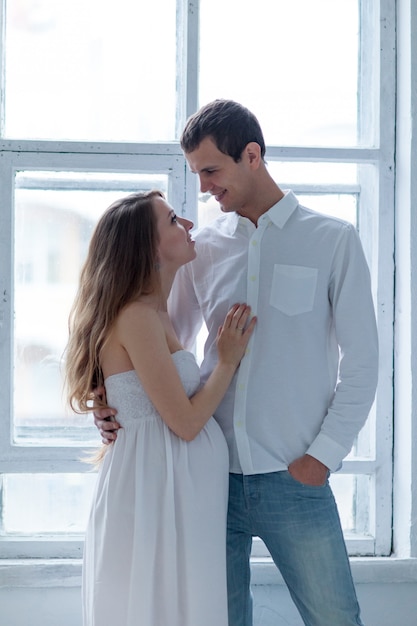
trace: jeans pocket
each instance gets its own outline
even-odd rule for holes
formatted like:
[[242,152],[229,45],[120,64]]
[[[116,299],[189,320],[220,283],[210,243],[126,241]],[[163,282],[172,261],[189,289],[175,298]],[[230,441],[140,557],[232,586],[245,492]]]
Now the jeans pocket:
[[328,485],[328,481],[329,473],[328,471],[327,476],[324,482],[320,485],[313,485],[306,483],[304,483],[298,480],[292,475],[288,469],[287,470],[287,474],[289,478],[294,484],[307,489],[317,490],[318,489],[322,489]]

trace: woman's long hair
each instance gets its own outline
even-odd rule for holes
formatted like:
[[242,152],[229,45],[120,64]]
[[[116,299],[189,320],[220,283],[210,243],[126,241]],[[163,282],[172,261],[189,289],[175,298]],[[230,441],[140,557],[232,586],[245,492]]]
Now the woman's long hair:
[[94,397],[93,389],[104,384],[100,360],[100,354],[117,316],[125,306],[141,295],[151,293],[157,286],[156,270],[158,237],[153,202],[155,197],[164,197],[158,190],[144,193],[135,193],[113,203],[102,216],[95,229],[90,242],[87,258],[81,272],[78,291],[69,316],[69,337],[65,357],[65,374],[66,392],[69,404],[76,413],[91,412],[91,401]]

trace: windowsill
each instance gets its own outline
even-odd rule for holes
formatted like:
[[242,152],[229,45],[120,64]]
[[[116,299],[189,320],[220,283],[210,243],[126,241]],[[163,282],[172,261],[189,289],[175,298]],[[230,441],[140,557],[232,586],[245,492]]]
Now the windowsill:
[[[68,587],[79,587],[81,583],[81,571],[82,563],[81,559],[2,559],[0,563],[0,588],[24,587],[39,588]],[[352,557],[351,561],[354,580],[356,584],[377,583],[417,583],[417,558],[375,557]],[[281,576],[270,558],[266,557],[252,558],[252,585],[280,585],[284,584]]]
[[[373,583],[408,583],[413,582],[417,583],[417,558],[375,557],[350,557],[353,577],[356,584]],[[252,584],[257,585],[274,585],[285,584],[281,575],[270,558],[266,557],[252,559]]]

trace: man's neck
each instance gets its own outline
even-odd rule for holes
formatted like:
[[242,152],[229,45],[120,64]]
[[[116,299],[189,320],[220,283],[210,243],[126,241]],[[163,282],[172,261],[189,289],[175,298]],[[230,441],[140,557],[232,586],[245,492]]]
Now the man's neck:
[[256,197],[256,206],[250,205],[244,206],[241,210],[237,211],[238,214],[250,220],[256,227],[260,217],[281,200],[285,195],[281,189],[274,183],[272,187]]

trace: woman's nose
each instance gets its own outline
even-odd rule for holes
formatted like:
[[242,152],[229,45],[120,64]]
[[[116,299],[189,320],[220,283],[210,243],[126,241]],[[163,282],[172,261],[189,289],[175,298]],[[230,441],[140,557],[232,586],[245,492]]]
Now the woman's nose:
[[192,229],[194,225],[194,223],[190,220],[186,218],[180,217],[179,220],[181,225],[188,231]]

